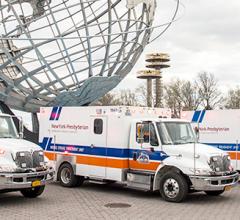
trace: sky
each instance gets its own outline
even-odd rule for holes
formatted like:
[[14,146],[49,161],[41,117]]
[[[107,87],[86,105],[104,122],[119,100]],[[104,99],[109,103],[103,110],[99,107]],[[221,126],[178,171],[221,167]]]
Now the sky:
[[[198,0],[180,0],[182,5],[179,9],[177,19],[163,35],[154,42],[148,45],[130,74],[122,81],[114,91],[124,89],[133,89],[145,82],[136,78],[136,72],[141,69],[145,69],[144,65],[145,63],[144,58],[146,53],[159,52],[168,53],[171,59],[170,63],[171,67],[167,69],[163,70],[163,83],[169,82],[171,78],[176,77],[187,80],[193,80],[199,72],[206,71],[214,74],[218,81],[219,89],[225,93],[231,88],[235,88],[238,84],[240,87],[240,1],[234,0]],[[155,16],[154,26],[170,21],[176,6],[176,0],[157,0],[157,8]],[[153,36],[157,35],[161,29],[154,30]]]
[[[189,80],[193,80],[199,72],[206,71],[214,74],[218,80],[219,88],[226,93],[230,88],[234,88],[238,85],[240,86],[240,16],[240,1],[232,0],[180,0],[181,4],[177,17],[177,19],[163,35],[155,41],[147,46],[139,60],[130,73],[113,91],[117,91],[123,89],[129,89],[133,90],[137,87],[145,82],[136,78],[136,72],[144,68],[145,63],[144,58],[146,53],[159,52],[167,53],[171,56],[170,68],[163,70],[163,83],[169,82],[171,78],[177,77],[181,79]],[[153,27],[170,21],[176,7],[176,0],[157,0],[157,8],[155,16]],[[155,29],[153,33],[153,37],[157,35],[162,29]],[[24,121],[30,121],[30,114],[24,116]],[[32,126],[28,123],[29,127]]]

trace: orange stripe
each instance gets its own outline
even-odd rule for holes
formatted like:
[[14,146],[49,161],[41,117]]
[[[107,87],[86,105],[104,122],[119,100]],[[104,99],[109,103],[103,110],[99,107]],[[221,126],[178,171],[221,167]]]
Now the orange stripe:
[[140,163],[137,161],[130,160],[129,162],[130,168],[134,169],[149,170],[153,170],[155,171],[158,167],[160,163],[161,162],[151,162],[147,164],[141,163]]
[[[160,163],[161,162],[152,162],[144,164],[145,163],[139,163],[138,161],[118,159],[106,158],[102,158],[87,156],[83,156],[77,155],[76,158],[76,163],[79,164],[91,165],[98,166],[115,168],[126,169],[128,168],[146,170],[156,170]],[[55,160],[55,153],[47,152],[45,152],[45,154],[48,158],[50,160]],[[67,155],[71,156],[70,154]]]
[[117,168],[121,168],[124,169],[129,168],[129,164],[128,160],[124,160],[112,159],[108,158],[107,161],[107,167]]
[[50,160],[55,160],[55,154],[57,153],[44,152],[44,155]]
[[[117,159],[107,158],[101,158],[88,156],[84,156],[76,155],[76,163],[78,164],[82,164],[99,166],[108,167],[126,169],[124,168],[129,168],[129,165],[128,160]],[[47,156],[49,160],[55,160],[55,155],[56,153],[49,152],[45,152],[45,156]],[[71,154],[68,154],[68,156],[71,156]]]
[[117,159],[107,158],[102,158],[87,156],[77,156],[77,163],[80,164],[84,164],[98,166],[106,167],[117,168],[122,168],[122,169],[130,167],[128,165],[128,160]]
[[237,160],[235,159],[240,160],[240,152],[235,153],[237,152],[228,152],[228,153],[230,156],[232,160]]

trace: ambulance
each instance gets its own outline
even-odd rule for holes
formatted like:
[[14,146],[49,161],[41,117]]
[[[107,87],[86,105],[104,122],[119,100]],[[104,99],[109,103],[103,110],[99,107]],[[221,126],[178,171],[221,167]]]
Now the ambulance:
[[44,191],[46,183],[51,182],[53,178],[55,172],[51,163],[44,155],[43,151],[38,145],[31,142],[23,139],[23,125],[21,119],[19,124],[20,132],[18,133],[14,123],[15,116],[13,116],[1,113],[0,116],[0,192],[5,192],[20,191],[24,197],[33,198],[40,196]]
[[199,142],[213,146],[222,150],[229,154],[231,158],[233,163],[234,169],[240,171],[240,131],[239,127],[240,123],[240,109],[235,109],[233,110],[218,110],[186,111],[182,112],[182,117],[183,119],[191,121],[194,128],[198,128],[199,132]]
[[93,107],[44,107],[40,109],[40,145],[44,150],[47,157],[54,163],[57,174],[56,178],[62,186],[68,187],[79,186],[85,181],[103,184],[115,182],[121,183],[126,187],[148,191],[159,191],[163,199],[172,202],[180,202],[184,200],[189,192],[204,191],[209,195],[221,195],[225,190],[229,190],[237,184],[239,174],[232,167],[229,155],[220,149],[210,146],[196,143],[196,137],[189,121],[178,119],[171,119],[171,110],[154,108],[114,106],[104,107]]

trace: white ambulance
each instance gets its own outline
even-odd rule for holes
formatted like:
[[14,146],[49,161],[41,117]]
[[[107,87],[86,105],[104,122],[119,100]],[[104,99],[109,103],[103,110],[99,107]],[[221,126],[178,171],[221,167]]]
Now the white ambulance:
[[199,130],[199,142],[206,144],[211,145],[220,149],[226,152],[230,155],[234,169],[240,171],[240,128],[239,130],[240,122],[240,110],[237,109],[233,110],[218,110],[186,111],[182,112],[182,118],[188,120],[192,122],[193,127],[197,127]]
[[44,155],[43,151],[38,145],[28,141],[22,139],[22,126],[20,126],[20,133],[18,133],[13,120],[14,117],[6,114],[1,113],[0,116],[0,192],[20,191],[22,195],[26,197],[33,198],[39,196],[43,193],[46,183],[52,181],[54,174],[54,170],[49,161]]
[[223,151],[213,147],[196,143],[196,137],[189,121],[170,118],[171,112],[166,109],[155,109],[138,107],[44,107],[40,109],[40,145],[45,151],[46,156],[56,163],[57,178],[63,186],[71,187],[82,184],[84,180],[92,181],[102,183],[115,181],[123,184],[128,187],[138,189],[155,191],[159,190],[161,195],[165,200],[173,202],[180,202],[185,198],[188,192],[199,191],[204,191],[209,195],[218,195],[236,185],[239,177],[238,173],[232,169],[231,162],[228,154]]

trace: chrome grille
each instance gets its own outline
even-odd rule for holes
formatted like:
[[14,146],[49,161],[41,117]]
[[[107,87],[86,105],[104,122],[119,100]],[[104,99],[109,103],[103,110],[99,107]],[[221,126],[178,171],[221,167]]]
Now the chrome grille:
[[16,153],[16,157],[15,161],[18,167],[19,166],[21,168],[32,168],[33,166],[33,162],[31,153],[26,151],[22,151],[24,152],[18,152]]
[[44,156],[42,151],[34,151],[32,155],[33,159],[33,166],[34,168],[39,167],[41,167],[43,164],[44,160]]
[[41,167],[43,164],[44,160],[44,156],[42,151],[35,151],[32,153],[31,153],[27,151],[23,151],[21,152],[17,152],[16,154],[15,163],[16,163],[18,167],[23,168],[34,168]]
[[228,155],[223,155],[225,156],[212,156],[210,159],[210,166],[212,170],[218,172],[222,172],[229,171],[230,169],[230,167],[231,163]]

